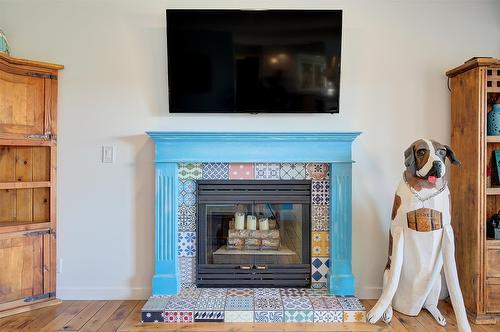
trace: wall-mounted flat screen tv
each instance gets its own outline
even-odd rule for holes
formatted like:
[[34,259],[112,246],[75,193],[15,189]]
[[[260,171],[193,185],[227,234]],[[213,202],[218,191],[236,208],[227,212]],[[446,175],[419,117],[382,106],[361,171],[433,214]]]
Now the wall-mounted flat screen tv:
[[342,10],[212,10],[166,9],[169,109],[171,113],[339,113],[339,104],[342,18]]

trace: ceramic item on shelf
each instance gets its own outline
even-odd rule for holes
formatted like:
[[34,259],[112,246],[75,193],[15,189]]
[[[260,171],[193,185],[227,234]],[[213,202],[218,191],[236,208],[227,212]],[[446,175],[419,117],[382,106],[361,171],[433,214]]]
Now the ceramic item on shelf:
[[247,230],[256,230],[256,226],[257,220],[256,216],[252,215],[248,215],[246,221],[247,224],[246,227]]
[[0,52],[3,52],[7,54],[10,54],[9,48],[6,36],[5,35],[1,29],[0,32]]
[[493,110],[488,113],[487,118],[487,134],[490,136],[499,136],[500,134],[500,104],[494,104],[492,109]]
[[239,230],[243,230],[245,227],[245,214],[241,212],[236,212],[235,215],[235,229]]

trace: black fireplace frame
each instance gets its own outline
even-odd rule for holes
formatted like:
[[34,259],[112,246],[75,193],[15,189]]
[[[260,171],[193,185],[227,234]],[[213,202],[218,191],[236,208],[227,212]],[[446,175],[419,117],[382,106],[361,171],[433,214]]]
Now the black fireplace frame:
[[[198,209],[196,287],[310,287],[311,283],[311,180],[197,180]],[[270,203],[295,203],[303,205],[302,228],[303,243],[302,248],[302,264],[271,264],[265,270],[259,269],[255,265],[250,269],[242,269],[240,265],[226,264],[207,264],[208,260],[206,243],[207,229],[206,204],[229,203],[247,204]]]

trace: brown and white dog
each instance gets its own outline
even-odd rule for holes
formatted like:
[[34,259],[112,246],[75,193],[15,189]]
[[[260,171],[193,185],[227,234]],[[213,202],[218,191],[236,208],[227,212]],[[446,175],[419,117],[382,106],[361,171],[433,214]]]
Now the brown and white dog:
[[441,286],[441,271],[443,267],[452,304],[456,315],[459,331],[471,331],[468,321],[458,279],[454,253],[454,237],[451,225],[450,195],[446,182],[443,178],[446,172],[445,160],[447,156],[453,164],[459,164],[452,149],[435,141],[420,139],[412,144],[404,153],[406,168],[395,195],[392,212],[389,243],[389,257],[384,274],[382,295],[367,315],[368,321],[375,324],[381,317],[387,324],[391,321],[394,309],[404,314],[412,316],[418,315],[422,308],[428,310],[438,323],[443,326],[447,323],[437,307]]

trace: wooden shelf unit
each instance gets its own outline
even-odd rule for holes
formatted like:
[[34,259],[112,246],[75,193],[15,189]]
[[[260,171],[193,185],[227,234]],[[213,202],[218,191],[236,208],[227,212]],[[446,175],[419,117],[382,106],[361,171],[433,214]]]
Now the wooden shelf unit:
[[446,73],[450,80],[451,98],[451,145],[462,163],[461,167],[452,167],[450,184],[452,208],[452,224],[455,232],[456,246],[456,258],[460,283],[469,317],[473,322],[480,324],[492,324],[500,320],[500,241],[486,239],[486,221],[500,209],[500,187],[488,187],[486,176],[487,165],[491,165],[492,150],[500,150],[500,137],[486,135],[486,119],[494,101],[500,96],[500,60],[493,58],[473,58],[462,65]]
[[58,72],[63,66],[40,62],[13,58],[0,51],[0,251],[0,317],[29,310],[33,308],[56,303],[56,242],[55,238],[56,224],[56,208],[57,102]]

